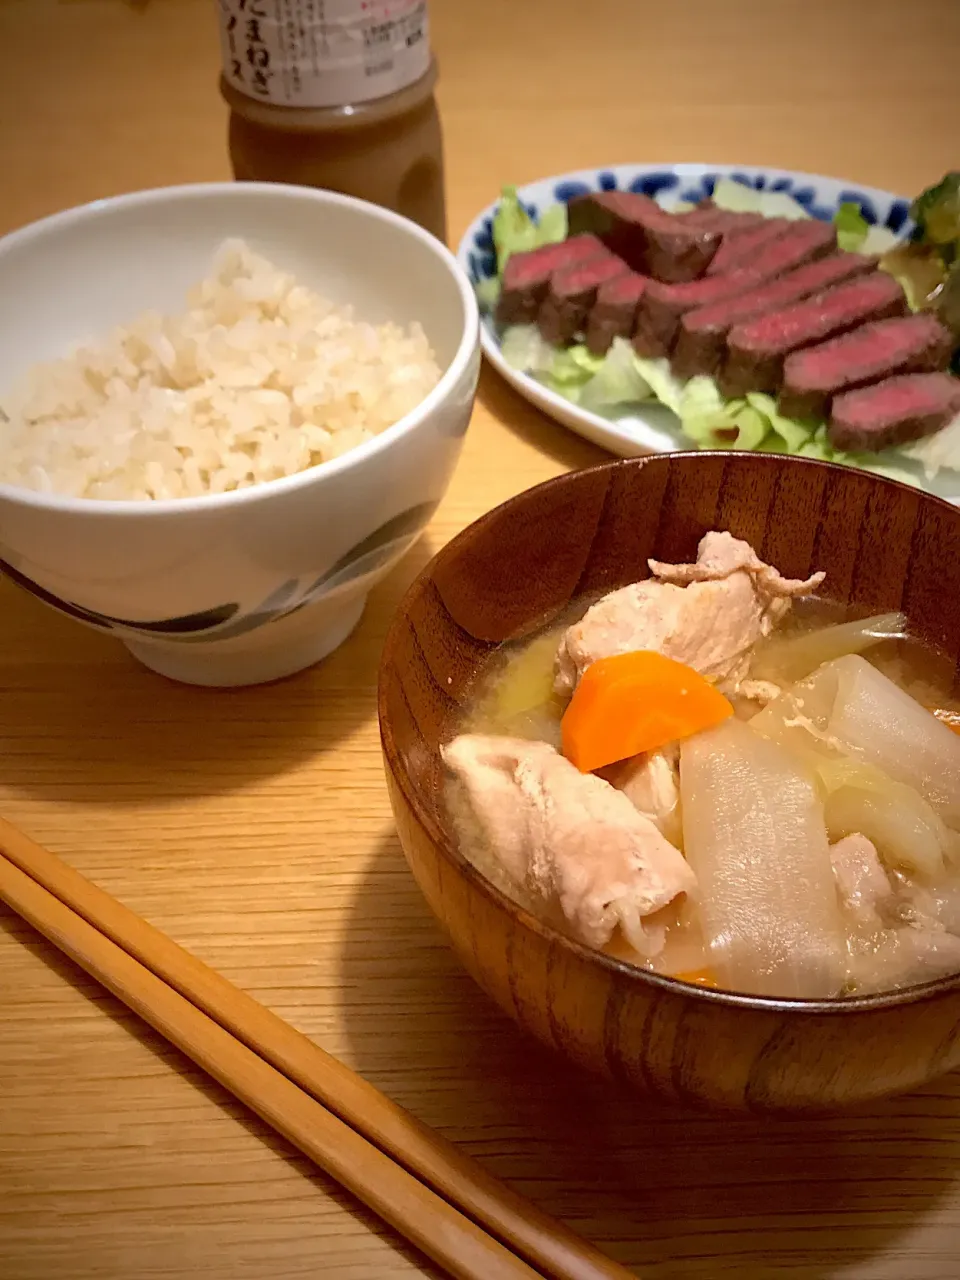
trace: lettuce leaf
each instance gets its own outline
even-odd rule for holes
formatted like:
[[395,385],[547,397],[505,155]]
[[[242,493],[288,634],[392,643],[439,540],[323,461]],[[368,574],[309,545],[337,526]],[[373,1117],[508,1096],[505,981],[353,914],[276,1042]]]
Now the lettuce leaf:
[[815,432],[817,424],[804,422],[787,418],[780,414],[775,399],[766,393],[747,392],[746,399],[748,404],[767,419],[771,431],[778,437],[783,446],[781,451],[791,453],[798,451],[810,438]]
[[544,244],[561,242],[567,238],[568,230],[568,209],[565,203],[557,202],[545,209],[537,224],[538,234],[538,244]]
[[567,352],[559,351],[544,340],[535,324],[513,326],[505,330],[501,339],[500,352],[505,362],[514,369],[539,377],[549,374],[554,365],[567,356]]
[[617,339],[605,358],[592,357],[599,362],[595,373],[583,387],[578,402],[585,409],[596,412],[622,404],[641,402],[651,398],[653,391],[629,343],[622,339]]
[[[812,216],[793,197],[781,192],[760,191],[732,179],[719,179],[715,186],[713,200],[718,207],[737,212],[756,212],[768,217],[776,217],[794,220],[808,219]],[[840,249],[872,255],[885,253],[900,242],[896,234],[883,227],[869,225],[863,217],[859,206],[852,201],[841,206],[834,218]]]
[[681,389],[676,410],[685,434],[701,448],[716,447],[715,442],[718,433],[730,428],[727,412],[727,406],[714,380],[705,376],[698,376],[689,380]]
[[713,379],[700,374],[684,383],[671,370],[669,360],[639,357],[625,338],[616,339],[605,357],[593,355],[582,343],[560,351],[545,342],[534,324],[510,328],[502,335],[501,354],[510,366],[534,377],[565,398],[589,411],[606,414],[639,402],[657,402],[672,410],[679,419],[684,436],[696,447],[709,450],[736,449],[784,453],[863,469],[916,487],[925,488],[922,477],[908,469],[910,460],[920,464],[929,480],[942,466],[960,470],[960,418],[928,441],[903,448],[899,453],[908,466],[897,465],[897,454],[847,453],[832,447],[824,422],[788,419],[781,414],[772,395],[750,392],[744,398],[726,399]]
[[616,369],[607,358],[595,356],[582,344],[565,349],[557,349],[546,342],[535,325],[521,325],[508,328],[502,336],[500,351],[505,362],[516,370],[529,374],[573,403],[581,403],[580,391],[587,384],[596,381],[603,370],[594,395],[594,401],[588,407],[595,411],[633,399],[650,399],[650,388],[644,384],[638,387],[639,394],[631,397],[628,393],[631,388],[622,386]]
[[810,438],[796,450],[789,450],[800,456],[841,465],[846,465],[872,472],[914,487],[924,488],[923,484],[919,477],[907,469],[898,466],[887,458],[874,453],[849,453],[838,450],[831,445],[828,438],[826,425],[821,424]]
[[867,238],[870,228],[862,213],[859,205],[853,202],[843,202],[832,220],[836,229],[838,246],[842,251],[860,252]]
[[537,226],[523,205],[514,186],[505,186],[502,190],[501,199],[493,219],[492,228],[492,236],[497,258],[498,275],[501,271],[511,253],[534,247],[537,231]]
[[935,434],[905,446],[901,446],[902,453],[922,466],[927,479],[933,479],[941,469],[960,470],[960,414]]
[[960,254],[960,171],[950,171],[937,183],[923,191],[912,204],[910,212],[917,228],[916,238],[918,242],[936,247],[945,266],[950,267]]
[[879,256],[888,252],[896,246],[901,243],[901,239],[893,232],[885,227],[874,225],[868,227],[867,235],[859,250],[862,254]]
[[733,412],[733,423],[737,431],[737,436],[731,443],[731,447],[737,449],[752,450],[759,449],[769,432],[770,428],[769,420],[760,412],[745,402]]
[[499,276],[490,276],[478,282],[475,286],[475,292],[480,309],[485,312],[493,311],[497,304],[501,290],[501,281]]
[[[590,382],[596,382],[597,378],[610,363],[602,357],[594,355],[582,344],[563,350],[553,349],[553,359],[545,372],[549,381],[562,391],[565,386],[582,386]],[[618,396],[610,400],[611,403],[624,403]]]
[[887,228],[869,224],[863,215],[860,206],[854,202],[846,202],[841,204],[833,220],[837,233],[838,246],[841,250],[869,255],[880,255],[886,253],[901,242],[899,237]]
[[652,359],[638,356],[624,339],[616,340],[627,346],[638,370],[650,387],[652,398],[671,409],[679,415],[684,383],[674,375],[666,358]]
[[744,399],[724,400],[713,378],[701,375],[691,379],[682,387],[677,412],[685,435],[702,449],[758,449],[769,433],[769,421]]
[[504,267],[512,254],[536,248],[544,244],[560,242],[567,237],[567,207],[561,203],[549,206],[537,222],[531,217],[519,198],[516,187],[505,186],[492,224],[492,235],[496,256],[498,277],[502,275]]
[[934,308],[947,279],[945,268],[937,253],[928,246],[907,242],[898,242],[894,247],[883,253],[879,263],[879,268],[891,275],[900,283],[906,295],[908,304],[912,312]]
[[793,220],[808,219],[812,216],[794,199],[786,193],[761,191],[730,178],[722,178],[715,183],[712,202],[719,208],[735,212],[756,212],[768,217],[779,217]]

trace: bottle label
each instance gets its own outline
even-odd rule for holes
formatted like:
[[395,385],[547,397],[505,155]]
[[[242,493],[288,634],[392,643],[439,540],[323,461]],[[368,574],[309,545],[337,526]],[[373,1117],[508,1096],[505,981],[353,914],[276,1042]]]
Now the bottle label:
[[224,77],[231,86],[249,97],[277,105],[295,107],[337,106],[370,100],[401,90],[422,77],[428,70],[430,59],[426,0],[219,0],[221,41]]

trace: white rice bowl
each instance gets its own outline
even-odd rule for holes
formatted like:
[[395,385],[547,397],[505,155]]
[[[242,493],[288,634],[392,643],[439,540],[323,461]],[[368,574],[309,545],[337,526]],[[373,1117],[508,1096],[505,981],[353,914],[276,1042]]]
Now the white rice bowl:
[[189,293],[186,312],[172,317],[149,311],[99,342],[77,348],[64,358],[32,367],[17,385],[0,393],[0,482],[33,491],[94,499],[163,500],[223,493],[298,473],[338,456],[379,434],[419,405],[442,375],[421,325],[373,325],[354,318],[351,309],[326,301],[235,239],[217,251],[211,275]]

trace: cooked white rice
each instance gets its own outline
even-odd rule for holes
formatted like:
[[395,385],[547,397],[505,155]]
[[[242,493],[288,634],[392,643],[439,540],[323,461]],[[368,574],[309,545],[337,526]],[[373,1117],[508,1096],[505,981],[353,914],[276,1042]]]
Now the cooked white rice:
[[386,429],[418,404],[437,383],[441,373],[421,326],[373,325],[353,318],[351,309],[324,300],[235,239],[224,243],[215,257],[211,276],[190,292],[185,313],[171,317],[149,312],[94,344],[79,347],[64,358],[31,368],[20,385],[0,396],[0,481],[32,490],[99,499],[168,499],[220,493],[294,474],[345,453]]

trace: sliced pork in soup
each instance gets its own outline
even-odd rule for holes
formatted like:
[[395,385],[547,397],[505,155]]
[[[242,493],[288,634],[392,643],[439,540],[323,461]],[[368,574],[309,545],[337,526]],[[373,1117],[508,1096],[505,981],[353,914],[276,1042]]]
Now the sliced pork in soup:
[[635,650],[654,650],[689,666],[718,685],[725,692],[736,693],[747,672],[753,647],[784,618],[794,598],[812,593],[824,578],[818,573],[803,582],[787,579],[760,560],[751,546],[724,532],[711,532],[702,539],[695,564],[670,565],[650,560],[652,578],[614,591],[589,608],[581,620],[568,629],[559,648],[555,686],[558,693],[571,693],[587,667],[598,659]]
[[582,774],[548,744],[475,734],[459,737],[443,749],[443,759],[463,785],[473,814],[510,877],[548,903],[555,899],[579,939],[597,948],[607,943],[617,927],[641,955],[662,949],[662,931],[649,931],[645,920],[696,885],[690,866],[650,820],[638,812],[623,793],[593,774]]
[[842,907],[859,926],[877,930],[883,927],[882,913],[891,911],[894,901],[894,891],[889,878],[884,870],[875,847],[869,839],[858,831],[839,839],[830,849],[830,858]]
[[681,835],[679,773],[679,749],[675,744],[664,749],[643,753],[606,767],[600,774],[627,797],[637,810],[655,824],[664,836],[674,844],[680,844]]
[[818,597],[824,574],[790,579],[727,531],[710,531],[701,539],[695,563],[648,562],[651,576],[580,604],[530,639],[505,646],[481,674],[457,737],[443,749],[450,805],[463,852],[499,887],[553,926],[624,961],[689,983],[778,998],[827,999],[899,988],[960,972],[960,707],[952,666],[911,636],[904,614],[855,617]]

